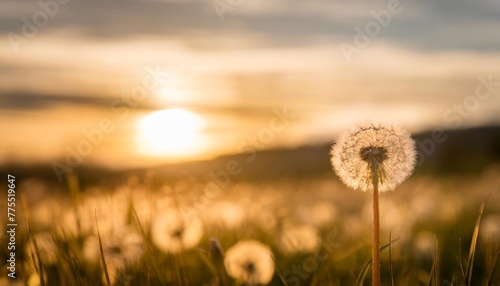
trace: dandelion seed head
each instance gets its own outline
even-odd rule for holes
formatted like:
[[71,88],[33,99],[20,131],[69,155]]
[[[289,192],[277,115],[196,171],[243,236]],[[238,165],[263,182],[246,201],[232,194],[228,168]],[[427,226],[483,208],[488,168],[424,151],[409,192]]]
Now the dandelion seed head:
[[32,215],[31,217],[33,225],[42,228],[48,228],[52,226],[56,217],[61,214],[61,202],[53,198],[47,198],[33,207],[32,210]]
[[245,241],[240,241],[227,250],[224,261],[224,265],[229,275],[234,278],[247,285],[253,285],[268,284],[271,280],[274,274],[275,267],[272,258],[272,253],[269,247],[255,240],[247,240]]
[[[144,252],[144,244],[141,235],[129,228],[125,227],[121,229],[106,233],[100,233],[103,251],[106,262],[109,269],[118,271],[122,270],[127,266],[136,264],[141,258]],[[94,262],[99,262],[101,258],[99,242],[97,235],[92,235],[85,241],[84,250],[84,257],[88,260]]]
[[296,220],[297,222],[311,225],[317,228],[321,228],[325,227],[330,226],[332,222],[336,219],[338,211],[336,207],[332,203],[328,201],[318,201],[311,205],[306,205],[302,207],[298,207],[296,210],[298,216]]
[[210,224],[218,227],[222,227],[226,229],[235,229],[241,225],[245,219],[245,212],[243,208],[239,205],[235,203],[228,201],[222,201],[218,202],[215,202],[210,208],[203,212],[202,216],[206,224]]
[[320,242],[320,238],[318,232],[316,228],[310,225],[292,225],[284,228],[279,240],[280,244],[280,248],[283,252],[287,254],[304,253],[313,252]]
[[193,216],[189,220],[185,220],[179,213],[171,211],[166,211],[154,219],[152,226],[152,240],[159,249],[167,253],[178,253],[185,249],[189,249],[197,245],[200,241],[203,235],[203,227],[201,221]]
[[413,170],[415,162],[415,143],[408,132],[394,125],[386,125],[370,122],[358,126],[342,134],[337,142],[333,146],[331,150],[331,162],[334,169],[337,174],[346,185],[354,189],[358,189],[362,191],[369,191],[373,190],[372,166],[376,165],[377,174],[380,192],[388,191],[392,190],[409,176]]
[[337,215],[338,210],[337,209],[334,205],[329,202],[326,202],[322,201],[324,202],[319,202],[315,203],[311,210],[311,215],[312,223],[317,227],[322,227],[330,225],[335,219]]
[[433,254],[433,250],[434,252],[436,248],[437,239],[435,234],[429,231],[420,231],[415,235],[413,243],[413,251],[418,257],[423,258],[428,258],[426,259],[432,258]]
[[500,242],[500,215],[489,215],[484,218],[480,229],[480,236],[479,234],[480,239],[487,242],[491,242],[495,241]]
[[[121,228],[126,225],[127,211],[127,201],[118,195],[98,194],[88,193],[82,200],[82,202],[77,209],[69,208],[66,209],[61,216],[61,228],[64,234],[75,236],[91,234],[96,235],[95,221],[96,215],[99,225],[100,231],[104,233],[111,233]],[[105,193],[100,189],[96,189],[92,191]]]

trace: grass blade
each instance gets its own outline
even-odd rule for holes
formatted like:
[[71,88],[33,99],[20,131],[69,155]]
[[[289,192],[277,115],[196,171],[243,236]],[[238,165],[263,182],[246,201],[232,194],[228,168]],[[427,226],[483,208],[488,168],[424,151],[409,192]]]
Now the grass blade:
[[32,257],[35,267],[35,268],[38,272],[40,279],[40,284],[41,286],[45,286],[45,281],[43,271],[43,267],[39,250],[38,246],[35,239],[34,239],[29,221],[30,221],[30,214],[28,206],[24,203],[27,201],[25,197],[24,193],[21,193],[21,202],[22,206],[25,216],[25,221],[27,228],[29,242],[30,240],[32,244]]
[[467,266],[465,276],[465,281],[467,282],[467,286],[471,285],[472,274],[473,268],[473,264],[475,253],[479,231],[481,218],[483,213],[486,202],[489,196],[488,194],[488,196],[482,203],[480,207],[476,223],[474,229],[473,235],[470,247],[469,254],[467,262]]
[[[161,281],[159,267],[157,262],[155,258],[151,247],[150,242],[147,237],[143,227],[140,221],[136,211],[135,208],[131,202],[130,205],[129,205],[133,215],[135,218],[139,227],[143,240],[146,246],[146,250],[153,266],[156,276],[159,281]],[[131,201],[129,196],[126,194],[128,200]]]
[[465,272],[463,265],[462,247],[462,245],[461,238],[459,238],[459,257],[458,255],[459,264],[462,276],[463,277],[465,278],[466,275]]
[[436,236],[434,236],[436,245],[435,246],[434,257],[428,284],[428,286],[431,286],[433,281],[435,286],[439,286],[440,285],[439,276],[439,267],[440,269],[439,262],[439,244],[438,240]]
[[79,214],[80,199],[80,195],[79,180],[77,175],[72,173],[66,173],[65,177],[67,183],[67,187],[69,191],[74,214],[75,214],[76,225],[77,229],[77,233],[81,233],[81,222]]
[[276,272],[277,274],[284,286],[288,286],[288,285],[285,279],[284,278],[283,274],[281,272],[278,267],[277,262],[274,256],[272,254],[271,257],[275,265]]
[[[356,285],[358,286],[362,286],[364,282],[364,280],[367,274],[372,261],[371,257],[364,265],[362,270],[356,281]],[[389,247],[392,243],[393,243],[400,239],[398,238],[395,239],[386,244],[381,247],[380,246],[380,251],[381,251]]]
[[111,286],[111,282],[110,279],[109,274],[106,263],[103,250],[102,243],[98,226],[96,211],[95,212],[95,217],[97,233],[99,245],[99,248],[101,257],[101,261],[102,263],[105,276],[107,285],[110,286]]
[[213,263],[206,252],[204,250],[200,249],[196,249],[196,252],[201,259],[213,275],[219,275],[217,268]]
[[356,281],[356,286],[363,286],[363,283],[366,276],[369,270],[370,264],[371,266],[372,259],[370,258],[364,265],[362,270]]
[[488,285],[493,285],[492,283],[492,279],[494,271],[495,268],[499,257],[500,257],[500,251],[498,251],[494,257],[493,260],[489,275],[488,276]]
[[391,281],[390,282],[391,284],[389,285],[393,286],[395,285],[394,282],[393,268],[392,261],[392,234],[390,230],[389,235],[389,268]]

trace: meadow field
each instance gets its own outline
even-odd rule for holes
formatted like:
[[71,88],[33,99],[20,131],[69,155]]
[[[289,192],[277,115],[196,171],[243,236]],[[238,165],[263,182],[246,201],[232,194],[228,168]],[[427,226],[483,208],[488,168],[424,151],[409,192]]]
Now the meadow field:
[[[7,278],[9,264],[3,258],[0,285],[132,285],[257,285],[271,274],[269,285],[369,285],[371,215],[369,194],[347,189],[332,172],[310,177],[277,177],[273,179],[245,180],[232,179],[225,171],[218,171],[207,177],[184,176],[162,180],[162,176],[151,173],[136,176],[133,172],[120,179],[86,183],[75,174],[67,176],[63,185],[34,178],[19,180],[17,186],[16,279]],[[380,198],[381,220],[381,259],[382,285],[500,285],[500,267],[497,262],[500,251],[500,166],[493,164],[476,174],[434,175],[417,173],[392,192],[383,193]],[[235,259],[225,262],[232,246],[244,241]],[[263,248],[246,251],[244,242],[258,241]],[[2,247],[2,257],[8,257],[7,247]],[[483,203],[484,207],[480,221],[476,221]],[[2,228],[6,225],[6,215],[2,214]],[[3,229],[3,242],[9,241]],[[266,262],[271,254],[273,263]]]

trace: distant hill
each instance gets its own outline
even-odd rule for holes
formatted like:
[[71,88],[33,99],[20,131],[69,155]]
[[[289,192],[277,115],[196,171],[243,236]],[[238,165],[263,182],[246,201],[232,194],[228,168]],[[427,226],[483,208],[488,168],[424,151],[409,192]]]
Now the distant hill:
[[[142,178],[147,178],[161,183],[166,180],[186,179],[195,180],[203,180],[214,176],[223,179],[225,172],[233,180],[267,180],[292,178],[305,178],[331,175],[331,166],[329,160],[330,141],[323,144],[304,146],[292,149],[277,149],[263,150],[256,153],[238,154],[222,156],[214,160],[164,165],[147,169],[137,169],[121,171],[113,171],[104,169],[98,166],[82,166],[78,168],[78,174],[83,184],[93,184],[101,182],[113,181],[122,182],[132,173]],[[436,137],[437,141],[432,139],[433,133],[427,132],[414,135],[420,155],[418,164],[415,171],[416,174],[430,173],[438,175],[449,174],[456,174],[477,173],[491,164],[500,164],[500,127],[495,126],[445,131],[444,135]],[[49,164],[32,166],[18,166],[12,165],[0,167],[0,173],[14,173],[21,177],[38,177],[45,180],[58,182]]]
[[[436,137],[432,131],[416,134],[412,137],[416,140],[418,153],[415,173],[453,174],[476,173],[493,163],[500,163],[500,126],[495,126],[457,130],[448,130]],[[212,161],[200,165],[190,163],[186,164],[187,169],[191,166],[202,173],[207,173],[213,170],[224,170],[224,164],[233,160],[239,162],[243,170],[238,177],[244,179],[272,179],[292,176],[296,178],[314,176],[320,176],[331,172],[330,158],[329,154],[332,142],[322,144],[306,146],[291,149],[276,149],[264,150],[254,154],[242,154],[223,156]],[[174,168],[167,166],[158,169],[167,172],[174,172]],[[251,157],[253,161],[247,162]]]

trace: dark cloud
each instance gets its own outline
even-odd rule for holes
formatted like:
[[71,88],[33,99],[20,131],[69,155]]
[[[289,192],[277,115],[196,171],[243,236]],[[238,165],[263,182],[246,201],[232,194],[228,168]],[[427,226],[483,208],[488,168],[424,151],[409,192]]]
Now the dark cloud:
[[[145,101],[133,106],[122,100],[118,101],[120,97],[84,96],[86,97],[71,95],[55,95],[32,93],[19,91],[0,94],[0,110],[35,111],[47,109],[55,107],[66,106],[69,108],[87,106],[96,108],[100,108],[104,110],[112,107],[115,100],[116,107],[121,107],[130,108],[136,110],[145,109],[152,110],[156,110],[160,108],[169,108],[169,106],[160,107],[152,102]],[[272,107],[250,106],[218,106],[208,105],[201,103],[188,104],[190,110],[207,113],[231,115],[242,116],[240,115],[251,116],[252,118],[261,117],[267,118],[272,110]],[[175,105],[170,107],[179,107]]]
[[55,105],[74,105],[105,106],[110,106],[113,99],[101,97],[86,97],[62,95],[47,95],[24,92],[18,91],[20,92],[13,92],[0,94],[0,108],[5,109],[42,109],[49,108]]
[[[300,1],[292,0],[281,2],[281,6],[268,11],[250,10],[245,0],[241,4],[225,14],[225,21],[220,21],[212,1],[78,1],[74,0],[60,7],[60,11],[42,30],[43,34],[55,30],[67,29],[75,33],[75,37],[113,38],[132,37],[148,35],[167,38],[171,37],[184,39],[187,45],[196,41],[196,37],[202,35],[225,35],[229,37],[243,35],[247,32],[260,35],[266,40],[263,45],[303,45],[315,40],[318,35],[332,39],[333,44],[343,41],[352,41],[355,34],[354,27],[362,27],[373,18],[370,11],[379,11],[387,7],[387,2],[351,1]],[[470,1],[462,0],[428,1],[401,1],[404,10],[399,14],[394,15],[390,25],[384,28],[378,39],[415,49],[436,50],[485,50],[496,51],[500,50],[500,38],[495,34],[500,27],[500,6],[497,1],[491,0]],[[9,1],[0,3],[0,31],[4,34],[11,32],[20,34],[23,23],[21,17],[30,17],[41,8],[33,1]],[[210,48],[210,44],[205,44],[204,48]],[[213,47],[220,47],[214,42]]]

